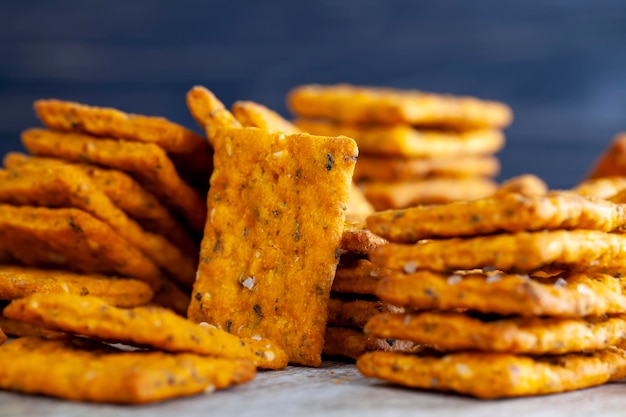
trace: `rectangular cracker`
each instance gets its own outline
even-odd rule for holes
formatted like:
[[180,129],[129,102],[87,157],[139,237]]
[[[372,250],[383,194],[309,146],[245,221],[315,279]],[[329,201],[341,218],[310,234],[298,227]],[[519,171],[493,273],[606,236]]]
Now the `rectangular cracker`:
[[0,328],[3,329],[6,335],[14,337],[36,337],[46,339],[65,338],[69,337],[66,333],[58,332],[45,329],[41,327],[15,320],[9,319],[0,315]]
[[201,250],[199,271],[189,311],[190,319],[197,322],[204,321],[241,336],[259,335],[271,339],[286,350],[292,363],[315,366],[320,365],[330,288],[341,251],[340,244],[352,175],[357,153],[356,143],[348,138],[331,138],[300,135],[269,134],[259,129],[215,126],[211,136],[215,147],[215,166],[208,199],[209,213]]
[[381,155],[408,158],[433,158],[467,156],[482,156],[494,154],[503,148],[505,141],[504,136],[500,131],[485,129],[464,131],[418,130],[410,126],[402,124],[396,125],[377,125],[363,126],[347,124],[336,124],[324,121],[300,119],[294,122],[296,126],[304,132],[320,135],[329,136],[345,135],[354,138],[363,154],[381,156]]
[[431,346],[446,351],[476,351],[534,355],[553,354],[560,354],[600,350],[623,344],[626,340],[626,315],[603,317],[567,318],[513,317],[514,318],[473,315],[451,312],[417,312],[407,314],[385,313],[372,317],[364,328],[364,333],[381,338],[397,338]]
[[272,133],[297,134],[302,133],[300,129],[272,110],[262,105],[252,101],[236,101],[232,107],[232,112],[235,117],[243,127],[256,127]]
[[249,360],[264,368],[281,369],[287,365],[287,356],[267,340],[254,341],[250,344],[237,337],[222,330],[193,323],[166,309],[155,307],[138,307],[130,309],[120,309],[107,304],[99,298],[88,296],[83,297],[71,294],[37,294],[13,301],[2,311],[5,317],[24,322],[50,330],[77,334],[102,340],[139,346],[148,346],[170,352],[185,352],[224,358]]
[[419,271],[411,275],[395,274],[382,278],[375,294],[381,299],[402,307],[428,310],[432,309],[445,310],[466,309],[474,311],[504,315],[571,317],[622,313],[626,307],[626,279],[602,274],[566,274],[549,278],[530,278],[524,275],[516,275],[475,273],[446,275],[425,271]]
[[376,265],[365,259],[347,259],[343,255],[337,270],[332,286],[332,291],[339,293],[346,293],[368,295],[375,294],[376,288],[381,279],[385,276],[392,274],[390,270]]
[[56,132],[39,129],[28,129],[22,133],[22,141],[25,147],[32,153],[39,156],[55,157],[73,162],[86,162],[127,172],[135,178],[145,187],[155,194],[168,206],[184,217],[191,228],[199,232],[203,229],[206,217],[206,206],[195,191],[181,179],[171,161],[163,150],[156,145],[148,143],[139,143],[98,138],[78,133],[70,133]]
[[122,352],[109,349],[83,350],[71,341],[22,338],[0,347],[0,362],[4,363],[0,370],[0,388],[32,394],[39,394],[71,400],[126,404],[139,404],[161,401],[178,397],[188,396],[243,383],[253,379],[255,375],[254,365],[248,361],[219,359],[188,354],[168,354],[160,352]]
[[354,181],[359,182],[368,180],[382,182],[410,181],[414,180],[437,177],[461,178],[466,177],[492,177],[498,174],[500,170],[500,161],[494,156],[466,156],[462,155],[451,157],[417,158],[411,158],[369,155],[359,155],[354,174]]
[[382,313],[402,313],[404,309],[383,301],[374,301],[355,299],[357,300],[345,300],[339,297],[331,295],[327,324],[333,326],[356,327],[363,328],[370,318]]
[[595,352],[534,358],[503,353],[454,353],[442,357],[411,355],[385,352],[373,352],[361,356],[357,362],[357,369],[366,376],[383,379],[390,382],[410,387],[443,391],[452,391],[485,399],[548,394],[575,390],[602,384],[622,376],[626,368],[626,351],[615,348]]
[[447,203],[462,200],[471,200],[485,198],[490,196],[497,191],[497,184],[491,180],[484,178],[434,178],[430,179],[407,182],[369,182],[361,183],[361,187],[367,199],[374,207],[378,211],[390,209],[399,209],[424,204],[436,204]]
[[340,357],[355,360],[367,352],[377,351],[400,352],[408,352],[413,353],[418,352],[422,349],[417,345],[411,342],[401,340],[389,339],[379,339],[364,334],[360,331],[352,328],[340,327],[327,327],[325,335],[325,341],[323,351],[324,357]]
[[188,287],[192,286],[195,279],[197,261],[195,255],[187,255],[161,235],[147,232],[111,201],[105,193],[100,190],[81,169],[71,165],[45,165],[25,164],[12,169],[9,175],[0,179],[0,203],[36,206],[80,209],[109,225],[120,236],[136,247],[158,266],[179,282]]
[[79,274],[66,271],[54,270],[48,270],[18,266],[0,265],[0,300],[10,300],[24,297],[35,294],[65,293],[83,295],[91,295],[102,299],[110,304],[122,307],[131,307],[146,304],[152,299],[153,292],[145,282],[133,279],[110,277],[94,274]]

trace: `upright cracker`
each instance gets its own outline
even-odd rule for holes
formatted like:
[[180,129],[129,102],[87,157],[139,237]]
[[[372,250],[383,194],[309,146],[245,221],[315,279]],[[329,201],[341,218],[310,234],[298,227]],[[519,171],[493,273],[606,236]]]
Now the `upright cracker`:
[[622,234],[607,233],[593,230],[555,230],[557,231],[523,232],[474,237],[432,240],[410,244],[391,243],[376,248],[369,253],[369,258],[373,262],[392,269],[414,272],[417,268],[444,272],[448,271],[493,268],[502,271],[530,272],[547,267],[577,271],[599,272],[613,274],[622,274],[626,260],[626,236]]
[[457,202],[441,205],[421,206],[400,210],[375,213],[367,218],[367,227],[380,236],[395,242],[416,242],[423,239],[438,237],[458,237],[491,234],[501,232],[512,232],[566,229],[583,229],[609,232],[626,230],[626,208],[606,201],[586,198],[571,192],[552,192],[545,196],[525,196],[518,194],[510,194],[473,201]]
[[17,337],[36,337],[46,339],[51,339],[66,338],[69,336],[65,333],[48,330],[41,327],[15,320],[9,319],[0,315],[0,326],[8,336]]
[[0,203],[37,206],[80,209],[111,226],[118,234],[136,247],[156,264],[170,275],[190,288],[195,280],[196,258],[192,255],[187,255],[162,236],[144,231],[141,227],[112,202],[104,192],[100,191],[83,171],[71,165],[46,165],[24,164],[11,170],[10,176],[0,179]]
[[532,278],[522,275],[491,274],[477,273],[444,275],[425,271],[421,271],[408,275],[396,273],[382,278],[375,294],[381,299],[402,307],[426,310],[432,309],[449,311],[459,309],[504,315],[518,315],[526,317],[544,316],[565,317],[580,317],[592,315],[621,314],[626,306],[626,279],[602,274],[567,274],[550,278]]
[[626,134],[622,133],[616,136],[608,147],[598,159],[595,163],[587,178],[592,179],[597,178],[619,176],[626,176]]
[[112,305],[123,307],[131,307],[146,304],[152,299],[153,292],[147,284],[139,280],[110,277],[95,274],[89,275],[57,270],[46,270],[26,267],[2,265],[0,269],[0,300],[10,300],[25,297],[34,294],[42,294],[63,293],[95,296]]
[[464,156],[481,156],[493,154],[501,150],[505,142],[504,135],[498,130],[473,130],[458,132],[434,130],[417,130],[408,125],[376,126],[363,126],[347,124],[334,124],[330,122],[300,119],[295,121],[295,126],[307,133],[329,136],[345,135],[354,138],[363,154],[392,156],[409,158],[426,158]]
[[273,340],[287,351],[290,362],[315,366],[320,364],[330,288],[340,253],[340,243],[352,174],[357,154],[356,144],[349,138],[330,138],[301,135],[270,134],[255,128],[242,129],[209,125],[215,148],[215,166],[208,199],[209,215],[201,250],[198,278],[194,287],[189,316],[195,322],[204,321],[241,336],[259,335]]
[[526,196],[546,195],[548,192],[548,187],[546,183],[538,177],[532,174],[526,174],[517,176],[503,182],[494,194],[495,197],[513,193],[520,194]]
[[366,198],[373,205],[376,210],[397,209],[405,208],[421,204],[435,204],[446,203],[461,200],[471,200],[489,197],[497,190],[497,186],[493,181],[483,178],[435,178],[409,182],[370,182],[362,183],[362,188]]
[[[284,368],[287,364],[285,355],[282,363],[275,363],[281,354],[255,350],[262,341],[254,343],[255,347],[249,346],[241,339],[222,330],[193,323],[165,309],[154,307],[138,307],[130,309],[119,309],[107,304],[99,298],[87,296],[83,297],[70,294],[52,294],[46,295],[37,294],[13,301],[3,311],[5,317],[45,328],[49,330],[68,332],[98,339],[142,346],[148,346],[171,352],[185,352],[224,358],[251,360],[260,366],[276,369]],[[265,340],[264,345],[272,343]]]
[[22,141],[25,147],[32,153],[39,156],[46,156],[59,158],[74,162],[87,162],[128,172],[148,189],[158,196],[169,206],[185,217],[189,225],[196,231],[201,231],[204,227],[206,212],[205,205],[196,192],[180,179],[173,164],[162,149],[153,144],[129,142],[98,138],[76,133],[66,133],[56,132],[39,129],[28,129],[22,133]]
[[359,357],[367,352],[376,351],[403,352],[408,352],[412,353],[419,352],[422,348],[411,342],[392,339],[379,339],[363,334],[361,331],[350,328],[342,327],[327,327],[325,335],[325,341],[323,351],[323,355],[329,357],[340,357],[355,360]]
[[33,394],[41,394],[70,400],[128,404],[139,404],[161,401],[177,397],[188,396],[243,383],[255,378],[255,368],[251,362],[203,357],[191,354],[167,354],[160,352],[123,352],[103,348],[88,350],[76,346],[74,341],[46,340],[35,338],[22,338],[0,348],[0,362],[4,363],[0,370],[0,388]]
[[300,129],[290,122],[286,120],[276,112],[260,104],[250,101],[236,101],[232,107],[232,112],[235,118],[240,122],[243,127],[256,127],[273,133],[296,134],[303,133]]
[[456,353],[440,357],[412,355],[384,352],[374,352],[363,355],[357,362],[357,367],[365,376],[379,378],[395,383],[411,387],[441,391],[452,391],[486,399],[547,394],[574,390],[599,385],[622,376],[626,368],[626,351],[616,348],[612,348],[590,354],[570,354],[562,356],[534,358],[501,353]]
[[368,321],[371,318],[378,314],[385,313],[401,313],[404,309],[383,301],[353,300],[344,300],[335,297],[331,297],[329,305],[328,324],[334,326],[345,326],[362,328]]
[[354,181],[358,182],[367,180],[385,182],[411,181],[428,178],[446,177],[450,178],[477,177],[491,177],[497,175],[500,170],[500,161],[494,156],[466,156],[462,155],[446,157],[424,158],[411,158],[369,155],[360,155],[355,168]]
[[375,294],[376,288],[381,278],[392,273],[386,268],[376,265],[365,259],[347,260],[342,256],[341,260],[336,272],[335,278],[332,285],[332,292],[342,293],[361,294],[366,295],[371,294]]
[[604,199],[609,199],[626,190],[626,177],[622,176],[612,176],[608,177],[589,179],[583,182],[573,189],[576,193],[589,197]]
[[[236,127],[242,127],[238,120],[229,112],[221,101],[209,90],[202,86],[194,86],[186,95],[187,105],[192,115],[198,124],[202,129],[206,130],[208,125],[212,122],[217,125]],[[207,135],[210,143],[214,143],[211,135]]]
[[289,93],[288,104],[292,111],[301,116],[315,118],[327,118],[348,123],[372,123],[393,124],[404,123],[427,126],[443,126],[463,128],[488,126],[499,128],[508,126],[512,120],[512,110],[501,102],[485,101],[470,97],[460,97],[422,92],[414,90],[402,90],[387,88],[353,86],[348,84],[326,85],[305,85],[295,88]]
[[545,318],[537,317],[491,318],[473,317],[465,314],[452,312],[419,312],[421,313],[401,314],[385,313],[372,317],[364,328],[364,333],[381,338],[396,338],[436,347],[445,351],[456,351],[477,350],[487,352],[539,355],[546,354],[560,354],[599,350],[621,345],[626,341],[626,316],[622,315],[611,317],[589,317],[582,319]]

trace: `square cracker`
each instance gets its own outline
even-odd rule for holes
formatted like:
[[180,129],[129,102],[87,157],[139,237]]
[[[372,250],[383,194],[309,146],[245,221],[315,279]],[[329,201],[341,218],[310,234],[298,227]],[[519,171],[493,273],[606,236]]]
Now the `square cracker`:
[[259,335],[273,340],[287,351],[291,363],[319,366],[323,344],[330,290],[341,250],[341,240],[352,175],[358,151],[354,141],[345,137],[318,137],[305,134],[295,135],[273,134],[254,128],[234,128],[222,125],[212,135],[215,148],[215,164],[208,200],[208,219],[201,249],[199,270],[188,315],[195,322],[204,321],[244,337]]

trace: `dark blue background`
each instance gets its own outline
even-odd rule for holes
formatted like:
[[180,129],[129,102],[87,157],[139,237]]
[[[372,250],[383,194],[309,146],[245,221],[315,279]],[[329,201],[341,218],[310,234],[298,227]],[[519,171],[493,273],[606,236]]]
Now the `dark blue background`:
[[113,106],[132,112],[161,115],[193,127],[184,103],[184,94],[193,84],[205,84],[228,104],[237,99],[253,99],[285,113],[284,96],[290,87],[309,82],[329,83],[342,82],[416,88],[429,91],[465,94],[505,101],[513,107],[517,119],[508,132],[507,148],[500,154],[503,165],[502,179],[528,171],[544,177],[553,188],[574,186],[615,133],[626,128],[626,2],[621,0],[432,1],[341,0],[201,1],[119,1],[51,0],[0,2],[0,152],[20,148],[19,131],[37,123],[30,106],[34,98],[57,97],[96,105]]

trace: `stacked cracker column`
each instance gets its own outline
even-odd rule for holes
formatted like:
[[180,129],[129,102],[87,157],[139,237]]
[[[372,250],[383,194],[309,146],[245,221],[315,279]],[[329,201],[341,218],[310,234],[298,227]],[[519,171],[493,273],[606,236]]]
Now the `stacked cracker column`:
[[439,95],[389,89],[356,87],[348,85],[325,86],[307,85],[292,90],[289,99],[290,108],[300,118],[295,123],[302,131],[329,136],[345,135],[354,138],[359,146],[360,154],[353,179],[360,185],[371,204],[378,210],[403,208],[421,204],[441,203],[487,197],[497,189],[492,179],[499,171],[499,162],[493,155],[504,146],[504,136],[500,130],[512,121],[512,111],[502,103],[483,101],[474,98]]
[[626,280],[622,278],[626,259],[626,237],[620,233],[626,225],[626,212],[623,206],[602,200],[592,200],[570,192],[552,192],[545,196],[528,196],[512,193],[499,197],[374,214],[367,219],[369,228],[392,242],[371,251],[370,259],[374,264],[394,270],[378,284],[376,293],[381,299],[407,309],[407,313],[377,315],[365,327],[366,333],[375,337],[404,339],[432,348],[432,353],[412,355],[382,352],[369,353],[359,358],[356,366],[366,375],[417,388],[458,392],[484,398],[536,395],[572,390],[600,384],[626,376],[626,352],[621,348],[626,330]]

